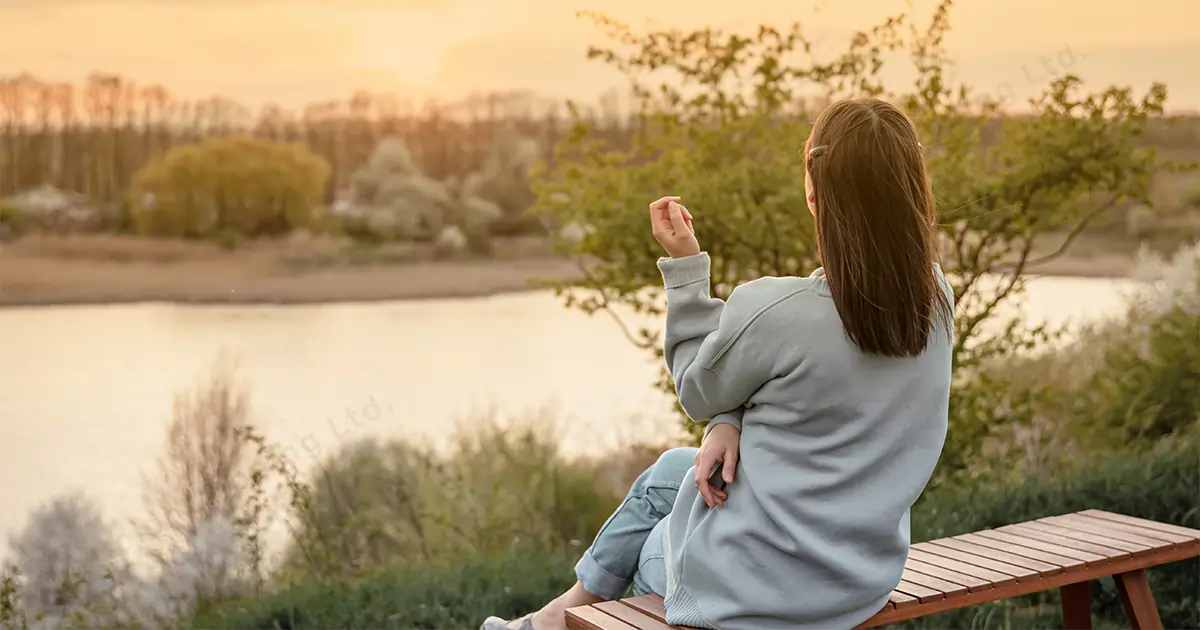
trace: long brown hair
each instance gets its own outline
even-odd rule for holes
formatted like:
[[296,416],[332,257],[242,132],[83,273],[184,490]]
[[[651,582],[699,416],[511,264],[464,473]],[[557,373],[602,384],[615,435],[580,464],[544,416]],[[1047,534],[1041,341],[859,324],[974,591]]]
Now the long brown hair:
[[952,308],[932,268],[938,257],[936,206],[913,121],[894,106],[877,98],[844,100],[831,105],[815,120],[806,149],[806,163],[815,201],[817,242],[830,292],[849,339],[865,352],[894,357],[914,357],[924,352],[936,323],[948,328],[952,325]]

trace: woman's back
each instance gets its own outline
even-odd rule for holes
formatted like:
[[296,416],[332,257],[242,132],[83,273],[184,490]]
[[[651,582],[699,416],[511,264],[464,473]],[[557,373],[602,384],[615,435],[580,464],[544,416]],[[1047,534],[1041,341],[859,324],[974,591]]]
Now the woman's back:
[[[685,483],[672,510],[666,544],[668,569],[667,610],[671,623],[723,629],[849,628],[874,615],[884,604],[903,571],[909,543],[908,510],[931,476],[946,435],[952,338],[945,321],[932,327],[926,349],[915,357],[889,357],[865,352],[849,339],[821,270],[807,278],[764,278],[738,288],[721,313],[721,327],[732,331],[715,353],[695,357],[691,370],[701,369],[728,388],[743,380],[762,383],[745,403],[738,469],[724,508],[709,510],[695,488]],[[708,299],[706,287],[685,283],[708,264],[706,255],[660,262],[669,289],[668,304],[675,314],[699,310]],[[703,376],[681,379],[690,413],[711,414],[695,394],[687,393],[688,381],[699,385]],[[930,267],[929,272],[946,291],[940,270]],[[768,373],[743,374],[765,364]],[[668,336],[682,332],[668,325]]]

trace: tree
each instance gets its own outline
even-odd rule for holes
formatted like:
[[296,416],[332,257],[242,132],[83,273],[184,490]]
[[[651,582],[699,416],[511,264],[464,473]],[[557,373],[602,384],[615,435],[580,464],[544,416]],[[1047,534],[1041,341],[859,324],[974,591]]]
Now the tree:
[[23,528],[9,539],[22,576],[19,591],[22,610],[39,623],[35,627],[64,627],[74,623],[102,627],[116,627],[121,614],[117,591],[120,583],[128,581],[131,575],[121,544],[97,504],[80,494],[72,493],[57,497],[34,511]]
[[[907,15],[897,15],[853,36],[844,52],[828,60],[815,59],[799,22],[781,30],[764,25],[750,36],[709,28],[688,32],[670,28],[639,33],[603,15],[588,14],[613,41],[612,47],[590,49],[589,56],[615,67],[631,81],[637,112],[633,142],[626,148],[604,142],[575,109],[572,130],[556,149],[554,164],[538,173],[534,211],[560,224],[585,226],[563,249],[581,261],[582,277],[555,285],[567,306],[591,313],[620,306],[650,314],[662,314],[663,296],[654,262],[661,254],[647,229],[646,203],[668,191],[696,201],[698,237],[712,258],[713,294],[725,298],[734,285],[761,275],[805,275],[817,265],[812,219],[805,207],[801,151],[813,116],[831,99],[871,95],[902,104],[918,125],[939,202],[944,244],[943,261],[957,300],[955,360],[957,380],[952,396],[951,435],[939,467],[942,472],[965,472],[995,424],[1027,416],[1033,392],[1010,393],[983,367],[990,360],[1036,344],[1048,331],[1028,328],[1019,320],[997,322],[997,307],[1021,293],[1026,269],[1063,253],[1096,215],[1126,200],[1148,204],[1148,179],[1156,169],[1171,167],[1136,142],[1150,118],[1162,114],[1167,88],[1157,83],[1139,98],[1127,87],[1085,93],[1077,76],[1059,76],[1032,105],[1030,115],[1008,115],[995,100],[953,83],[944,46],[952,0],[942,0],[925,28],[917,28]],[[918,77],[910,91],[889,94],[879,77],[880,68],[901,53],[911,59]],[[626,331],[633,343],[661,355],[657,330]],[[661,386],[672,388],[664,368]],[[1053,252],[1035,259],[1033,251]]]
[[255,448],[243,435],[251,428],[252,415],[248,394],[238,381],[236,365],[222,357],[214,365],[207,379],[191,390],[179,393],[175,399],[164,452],[159,458],[155,474],[144,479],[147,515],[140,527],[146,536],[148,551],[164,568],[176,564],[179,557],[193,553],[192,546],[218,523],[237,523],[253,531],[242,532],[248,537],[258,536],[261,522],[247,522],[246,505],[252,502],[252,469],[260,463]]

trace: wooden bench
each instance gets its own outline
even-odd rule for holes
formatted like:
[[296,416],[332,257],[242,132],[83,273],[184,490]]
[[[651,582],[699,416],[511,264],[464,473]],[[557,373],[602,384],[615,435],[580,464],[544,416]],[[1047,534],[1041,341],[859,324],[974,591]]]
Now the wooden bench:
[[[858,628],[871,628],[979,604],[1055,589],[1060,589],[1064,627],[1070,630],[1091,630],[1091,580],[1113,576],[1131,627],[1140,630],[1163,629],[1146,576],[1147,568],[1200,556],[1200,531],[1093,509],[913,545],[903,576],[884,609]],[[567,627],[571,630],[670,630],[677,627],[665,625],[665,609],[661,597],[644,596],[567,610]]]

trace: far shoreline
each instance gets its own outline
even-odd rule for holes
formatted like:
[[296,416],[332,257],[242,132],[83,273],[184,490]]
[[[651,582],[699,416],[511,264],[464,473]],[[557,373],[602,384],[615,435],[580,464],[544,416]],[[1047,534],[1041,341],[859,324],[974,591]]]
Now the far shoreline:
[[[542,282],[568,281],[581,277],[576,263],[558,256],[535,256],[510,259],[429,261],[378,265],[346,266],[300,270],[236,260],[188,261],[165,264],[145,261],[119,262],[20,257],[11,261],[0,255],[0,309],[28,309],[79,306],[109,306],[147,304],[226,307],[230,306],[269,307],[476,299],[549,290]],[[1125,280],[1134,261],[1125,255],[1096,258],[1065,258],[1045,263],[1027,272],[1030,278],[1054,277]]]

